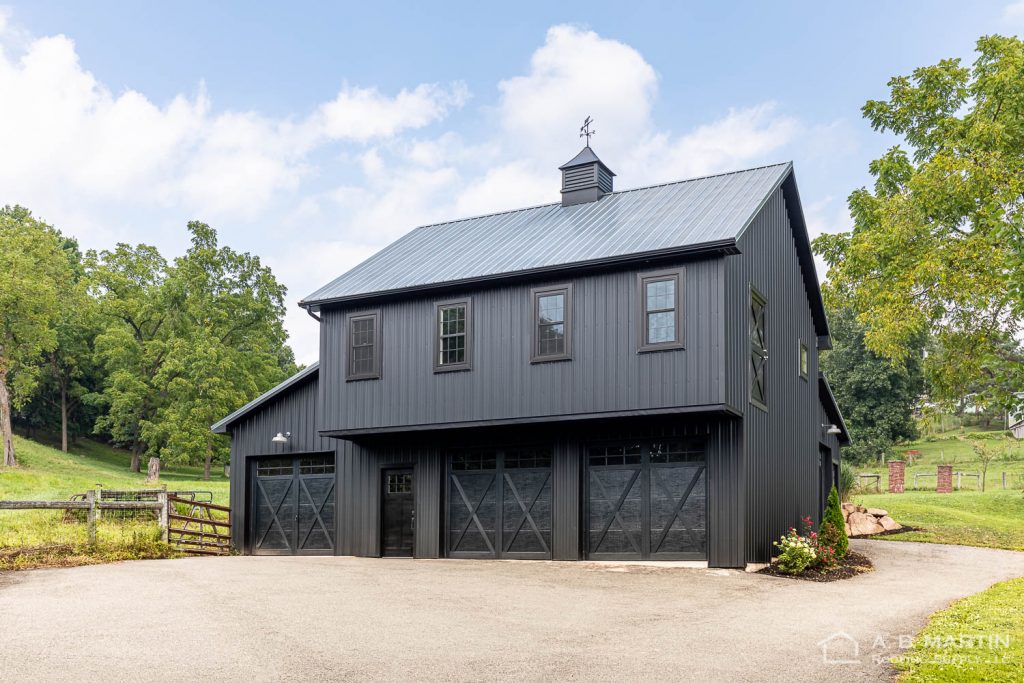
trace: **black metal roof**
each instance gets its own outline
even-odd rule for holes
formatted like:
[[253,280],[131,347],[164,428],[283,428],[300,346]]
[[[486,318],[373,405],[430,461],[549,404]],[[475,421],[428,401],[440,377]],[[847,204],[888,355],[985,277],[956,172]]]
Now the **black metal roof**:
[[559,167],[559,171],[580,166],[596,163],[600,164],[613,176],[615,175],[593,151],[589,145],[581,150],[573,159]]
[[847,445],[851,443],[851,439],[846,424],[834,395],[828,382],[824,374],[819,372],[818,378],[819,392],[819,399],[827,414],[834,424],[838,426],[842,432],[839,438],[840,442]]
[[220,434],[227,434],[230,425],[277,396],[300,384],[308,379],[312,379],[318,376],[319,361],[313,363],[268,391],[211,426],[212,432]]

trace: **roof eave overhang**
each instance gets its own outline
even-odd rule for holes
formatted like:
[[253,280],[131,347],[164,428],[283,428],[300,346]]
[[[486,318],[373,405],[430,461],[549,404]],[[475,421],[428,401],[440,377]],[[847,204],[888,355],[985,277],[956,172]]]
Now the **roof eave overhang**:
[[308,310],[316,311],[322,307],[340,304],[376,302],[421,293],[434,293],[502,282],[520,282],[567,273],[589,272],[613,269],[637,263],[675,259],[689,259],[740,254],[733,237],[721,240],[665,249],[607,257],[583,261],[480,276],[442,282],[321,299],[302,300],[298,305]]
[[725,419],[739,418],[743,415],[740,410],[726,403],[715,404],[682,406],[662,408],[552,415],[440,423],[419,424],[347,429],[319,430],[319,436],[347,439],[409,433],[443,431],[495,427],[506,427],[531,424],[549,424],[571,422],[585,422],[590,420],[624,418],[669,416],[674,415],[705,415]]
[[839,439],[840,443],[844,445],[849,445],[852,441],[846,424],[834,395],[828,382],[824,374],[819,372],[818,376],[819,394],[819,399],[824,405],[826,412],[836,425],[840,428],[841,432]]

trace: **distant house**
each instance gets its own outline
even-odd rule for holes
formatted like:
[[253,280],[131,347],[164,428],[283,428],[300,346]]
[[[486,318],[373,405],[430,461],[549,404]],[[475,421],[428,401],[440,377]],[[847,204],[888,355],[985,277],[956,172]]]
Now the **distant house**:
[[829,487],[838,480],[839,448],[849,437],[827,382],[818,372],[818,351],[830,347],[830,336],[792,165],[787,163],[631,190],[613,192],[613,173],[588,146],[562,168],[562,202],[417,228],[305,299],[299,304],[321,322],[321,360],[212,427],[230,436],[234,543],[248,553],[578,560],[683,559],[725,568],[769,561],[774,540],[803,515],[818,515]]

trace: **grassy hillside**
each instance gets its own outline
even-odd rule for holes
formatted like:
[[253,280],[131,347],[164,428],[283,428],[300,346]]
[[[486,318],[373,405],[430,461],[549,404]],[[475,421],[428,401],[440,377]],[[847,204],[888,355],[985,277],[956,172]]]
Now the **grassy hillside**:
[[[87,548],[87,525],[66,519],[64,511],[0,511],[0,569],[44,565],[65,565],[172,555],[166,545],[159,542],[160,533],[154,522],[101,522],[98,527],[98,548]],[[146,475],[129,472],[130,456],[128,452],[97,443],[83,440],[70,454],[33,441],[15,437],[15,446],[19,465],[13,469],[0,466],[0,500],[68,500],[72,495],[101,486],[105,489],[125,489],[152,488],[146,482]],[[169,490],[195,490],[212,492],[215,503],[228,504],[229,481],[220,472],[203,482],[201,468],[170,468],[162,471],[159,485],[166,485]],[[50,549],[43,553],[23,554],[21,549],[42,547]]]
[[[0,499],[67,499],[70,495],[100,486],[109,489],[147,488],[145,473],[133,473],[129,471],[130,453],[95,442],[83,440],[68,455],[54,448],[15,436],[15,445],[19,466],[13,469],[0,467]],[[212,473],[210,481],[202,481],[202,468],[163,468],[159,484],[174,490],[200,490],[213,492],[214,502],[227,504],[229,482],[219,470]]]

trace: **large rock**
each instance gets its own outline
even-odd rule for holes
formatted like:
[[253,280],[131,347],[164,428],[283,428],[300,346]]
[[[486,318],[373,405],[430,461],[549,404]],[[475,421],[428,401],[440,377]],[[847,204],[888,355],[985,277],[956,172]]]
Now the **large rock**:
[[851,529],[850,525],[847,521],[844,526],[845,526],[845,531],[848,537],[851,535]]
[[890,531],[900,529],[903,527],[889,516],[887,515],[879,518],[878,521],[881,525],[886,531]]
[[882,532],[884,528],[873,515],[858,511],[851,513],[848,521],[851,531],[850,535],[857,536],[869,535]]
[[885,510],[877,508],[867,508],[866,512],[876,517],[884,517],[888,516],[888,512]]

